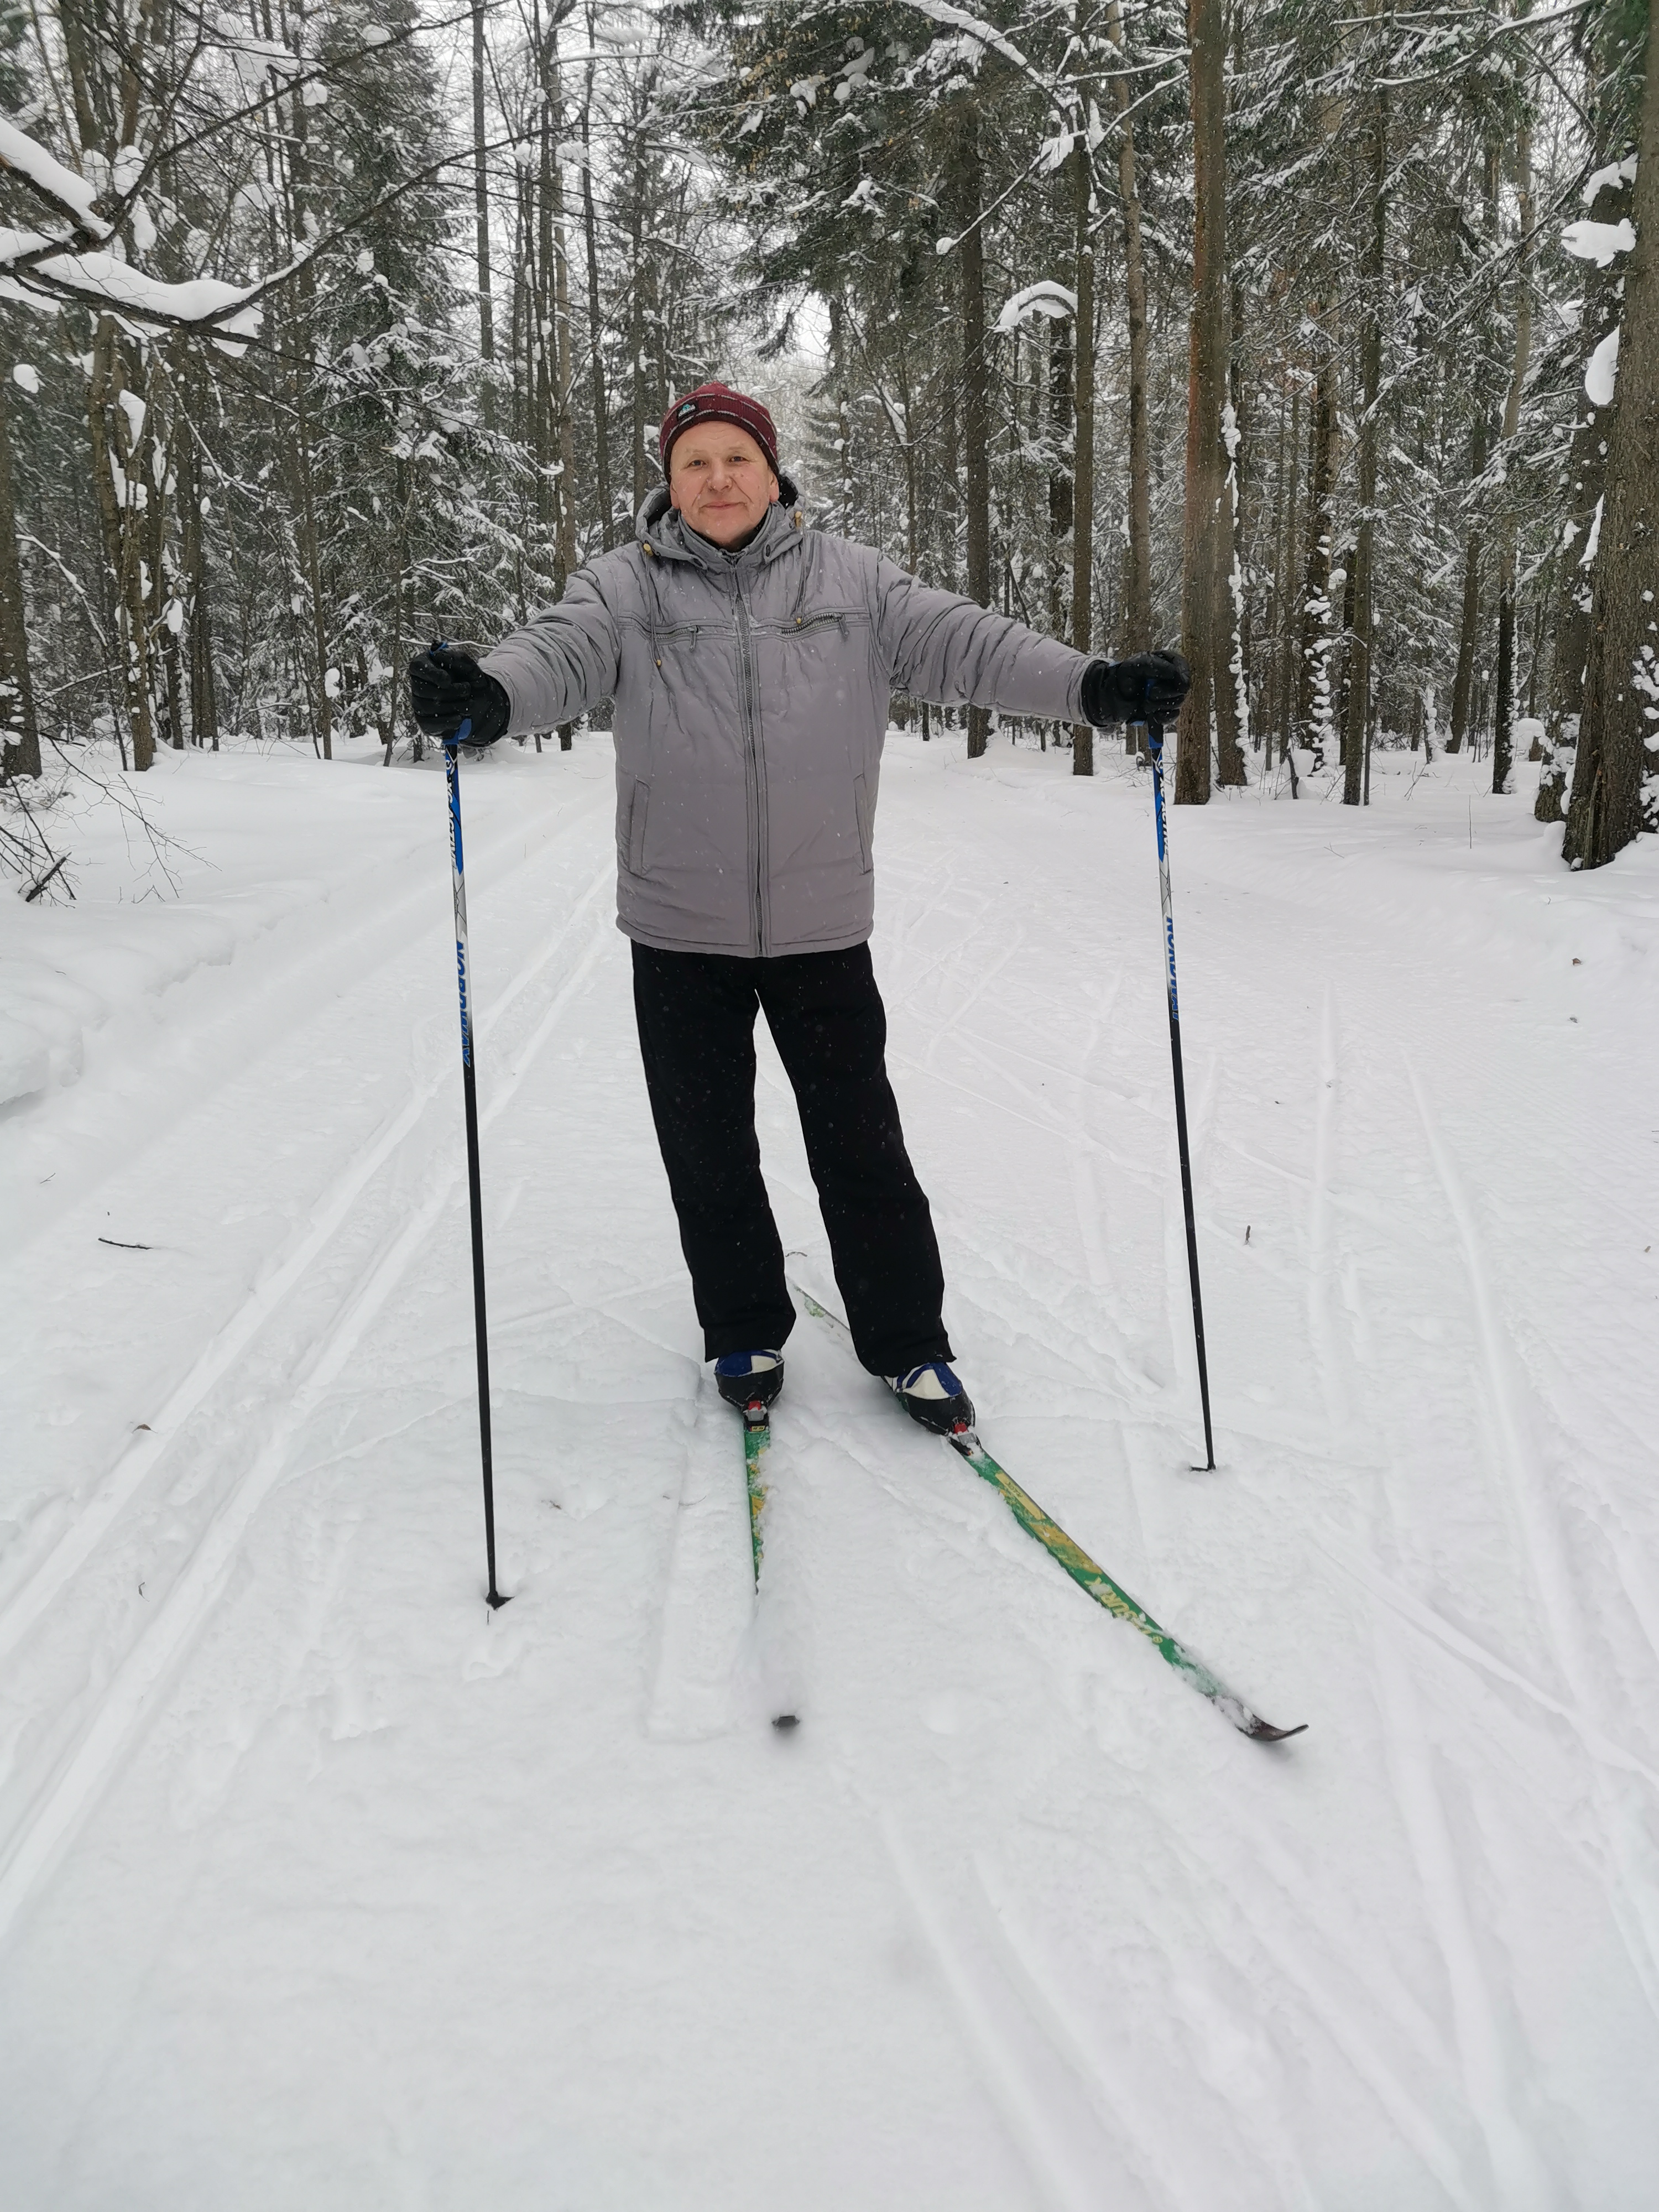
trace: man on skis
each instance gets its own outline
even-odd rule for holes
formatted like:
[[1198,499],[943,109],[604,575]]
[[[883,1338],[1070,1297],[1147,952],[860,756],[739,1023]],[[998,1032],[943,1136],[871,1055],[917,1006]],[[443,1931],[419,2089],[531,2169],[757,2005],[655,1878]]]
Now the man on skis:
[[480,744],[570,721],[611,697],[617,758],[618,926],[631,941],[635,1008],[647,1091],[705,1341],[721,1395],[740,1407],[773,1401],[783,1384],[782,1346],[796,1320],[760,1164],[755,1123],[754,1019],[762,1009],[796,1094],[805,1146],[857,1354],[925,1426],[946,1433],[974,1420],[942,1320],[943,1275],[928,1205],[908,1159],[884,1062],[885,1016],[872,968],[874,817],[890,688],[925,700],[1091,724],[1177,714],[1189,680],[1179,655],[1155,652],[1114,664],[1076,652],[978,604],[927,586],[872,550],[805,526],[765,406],[719,383],[708,383],[669,408],[659,441],[665,482],[644,503],[631,545],[600,556],[570,580],[564,597],[483,656],[436,646],[410,664],[416,720],[433,737]]

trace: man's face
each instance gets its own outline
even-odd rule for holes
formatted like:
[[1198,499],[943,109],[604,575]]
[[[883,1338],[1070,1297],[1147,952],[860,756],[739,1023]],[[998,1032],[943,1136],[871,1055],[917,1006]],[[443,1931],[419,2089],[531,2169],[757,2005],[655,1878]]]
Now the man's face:
[[757,441],[745,431],[732,424],[713,422],[693,425],[675,441],[671,452],[669,487],[672,503],[692,529],[717,546],[728,549],[745,540],[759,526],[779,492],[778,480]]

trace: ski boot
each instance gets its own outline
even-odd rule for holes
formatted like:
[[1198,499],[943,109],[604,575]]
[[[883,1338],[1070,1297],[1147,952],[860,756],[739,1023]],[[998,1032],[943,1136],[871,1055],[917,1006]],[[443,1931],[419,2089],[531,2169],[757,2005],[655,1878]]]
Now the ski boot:
[[975,1418],[973,1404],[950,1366],[940,1360],[921,1364],[902,1375],[884,1378],[910,1416],[931,1432],[945,1436],[971,1429]]
[[714,1376],[720,1397],[748,1416],[756,1412],[763,1412],[779,1397],[784,1381],[784,1358],[777,1350],[726,1354],[714,1362]]

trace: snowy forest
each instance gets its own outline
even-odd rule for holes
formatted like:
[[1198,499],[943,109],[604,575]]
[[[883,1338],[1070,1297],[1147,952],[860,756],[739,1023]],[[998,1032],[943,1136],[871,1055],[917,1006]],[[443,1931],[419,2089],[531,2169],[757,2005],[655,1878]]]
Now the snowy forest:
[[[452,12],[386,0],[219,8],[167,0],[11,0],[1,18],[0,623],[8,864],[32,891],[52,861],[33,781],[98,747],[142,775],[160,747],[216,747],[229,734],[419,758],[402,670],[433,635],[497,636],[627,532],[657,472],[655,426],[672,396],[739,360],[775,398],[808,516],[1078,646],[1114,654],[1180,641],[1196,678],[1179,730],[1177,799],[1265,779],[1288,796],[1322,771],[1363,805],[1375,746],[1489,754],[1493,792],[1514,790],[1517,756],[1540,763],[1535,805],[1573,865],[1600,866],[1659,815],[1651,746],[1659,460],[1659,89],[1645,9],[1633,0],[1352,9],[1321,0],[1074,4],[568,4],[485,0]],[[1091,774],[1092,732],[1039,731]],[[990,716],[970,713],[969,752],[985,749]]]
[[0,0],[0,2212],[1654,2212],[1659,2144],[1659,5],[1653,0]]

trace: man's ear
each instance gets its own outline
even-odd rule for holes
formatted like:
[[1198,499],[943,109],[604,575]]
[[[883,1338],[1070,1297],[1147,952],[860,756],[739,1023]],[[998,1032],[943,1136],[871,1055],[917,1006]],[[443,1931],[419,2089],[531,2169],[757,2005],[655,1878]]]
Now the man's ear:
[[775,503],[779,501],[781,495],[779,478],[775,471],[769,470],[769,474],[771,484],[769,497],[771,502]]

